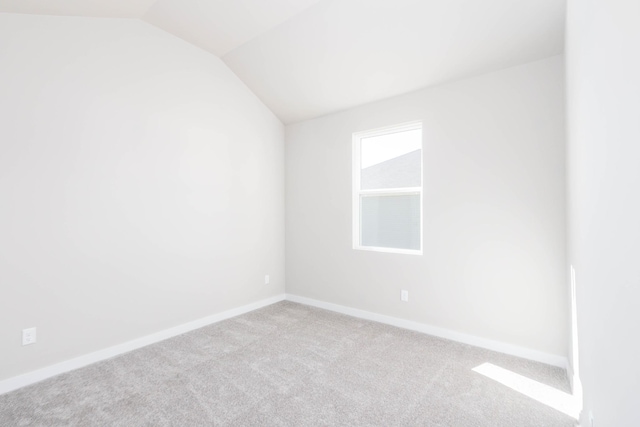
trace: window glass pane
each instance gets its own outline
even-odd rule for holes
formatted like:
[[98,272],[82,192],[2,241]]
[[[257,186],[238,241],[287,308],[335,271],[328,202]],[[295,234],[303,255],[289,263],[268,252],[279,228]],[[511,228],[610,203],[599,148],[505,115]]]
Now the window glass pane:
[[366,190],[375,189],[421,187],[421,167],[422,153],[421,149],[422,137],[421,129],[412,130],[365,138],[361,138],[361,189]]
[[361,246],[420,250],[420,194],[410,194],[408,195],[376,196],[361,196],[360,200],[361,206]]

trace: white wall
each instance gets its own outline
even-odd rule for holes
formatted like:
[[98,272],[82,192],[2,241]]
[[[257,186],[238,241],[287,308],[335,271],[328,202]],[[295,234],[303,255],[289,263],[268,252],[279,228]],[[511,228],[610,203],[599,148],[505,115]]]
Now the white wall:
[[634,427],[640,425],[640,343],[638,339],[640,323],[640,274],[638,267],[640,250],[640,2],[627,0],[572,0],[569,4],[567,43],[568,119],[569,138],[568,148],[570,243],[570,261],[576,272],[578,330],[579,336],[579,369],[584,391],[583,427],[590,427],[589,412],[593,412],[595,427]]
[[[284,127],[219,59],[139,20],[52,17],[0,14],[0,375],[2,379],[284,292]],[[38,328],[38,343],[22,348],[21,329],[34,326]],[[264,286],[265,273],[271,274],[271,285]]]
[[[565,276],[565,161],[563,57],[557,57],[421,91],[286,127],[286,226],[287,293],[415,321],[525,347],[555,355],[567,356],[567,298]],[[415,120],[424,120],[424,256],[354,251],[351,238],[351,133]],[[400,289],[409,290],[410,303],[400,303]]]

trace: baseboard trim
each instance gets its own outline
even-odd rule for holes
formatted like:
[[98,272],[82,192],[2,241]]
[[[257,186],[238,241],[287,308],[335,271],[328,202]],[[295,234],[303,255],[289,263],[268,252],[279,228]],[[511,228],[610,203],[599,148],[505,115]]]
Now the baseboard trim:
[[203,327],[259,309],[284,300],[286,294],[282,294],[262,300],[203,318],[145,336],[120,344],[100,350],[30,372],[0,381],[0,395],[44,380],[58,375],[144,347]]
[[302,304],[324,309],[359,318],[386,324],[423,333],[451,340],[534,361],[566,369],[568,365],[568,359],[562,356],[550,354],[527,348],[466,334],[417,322],[371,312],[291,294],[286,294],[286,300]]

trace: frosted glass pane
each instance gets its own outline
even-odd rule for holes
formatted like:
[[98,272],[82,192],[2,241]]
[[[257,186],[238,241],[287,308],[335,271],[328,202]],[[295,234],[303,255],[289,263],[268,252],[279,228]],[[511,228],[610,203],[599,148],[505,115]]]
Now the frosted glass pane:
[[420,196],[416,195],[370,196],[361,196],[360,200],[361,206],[361,246],[420,250],[420,217],[421,213]]
[[365,190],[372,189],[421,187],[422,137],[421,129],[414,130],[406,131],[361,139],[360,143],[361,159],[361,189]]

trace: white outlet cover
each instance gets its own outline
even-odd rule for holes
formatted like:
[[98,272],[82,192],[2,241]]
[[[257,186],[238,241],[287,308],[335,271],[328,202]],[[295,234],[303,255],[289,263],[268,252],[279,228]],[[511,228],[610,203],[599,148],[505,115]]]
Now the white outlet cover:
[[265,284],[269,284],[270,283],[270,279],[269,275],[265,275],[265,281],[264,279]]
[[35,343],[36,341],[36,328],[34,327],[35,328],[24,329],[22,332],[22,344],[23,346]]
[[406,302],[408,302],[409,297],[408,295],[408,291],[406,290],[402,290],[401,293],[401,301]]

